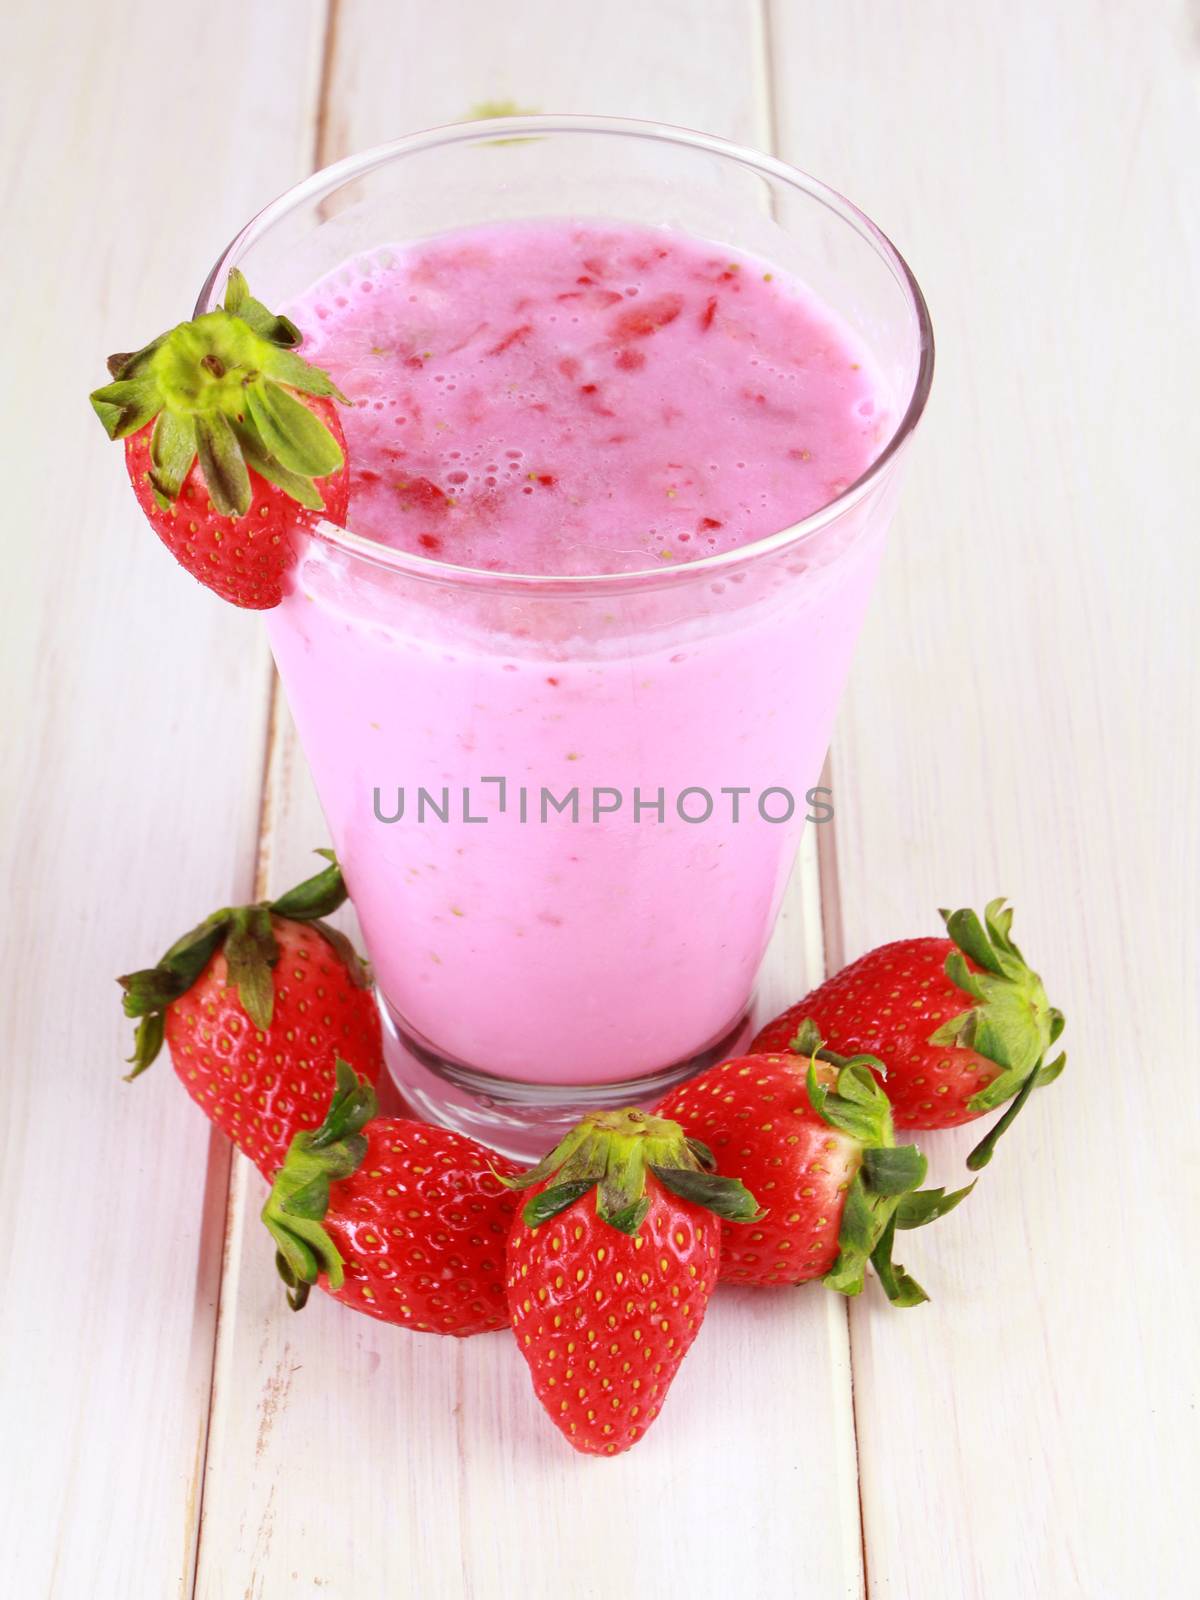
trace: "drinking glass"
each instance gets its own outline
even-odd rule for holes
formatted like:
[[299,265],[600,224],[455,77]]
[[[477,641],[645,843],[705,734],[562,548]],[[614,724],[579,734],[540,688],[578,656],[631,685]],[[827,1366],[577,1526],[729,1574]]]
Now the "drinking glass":
[[229,269],[242,267],[257,297],[281,309],[329,274],[351,294],[369,256],[453,229],[520,219],[589,219],[677,230],[762,259],[810,287],[870,351],[884,387],[877,458],[824,509],[751,545],[671,567],[580,576],[474,570],[415,556],[326,521],[304,536],[289,591],[265,626],[373,964],[390,1071],[418,1112],[519,1155],[543,1150],[586,1108],[651,1102],[674,1083],[733,1052],[744,1039],[755,985],[805,819],[829,810],[813,792],[895,501],[902,457],[928,397],[934,359],[930,321],[919,287],[896,249],[858,209],[821,183],[773,158],[697,132],[610,118],[520,117],[421,132],[320,171],[268,207],[236,237],[210,273],[196,311],[218,305]]

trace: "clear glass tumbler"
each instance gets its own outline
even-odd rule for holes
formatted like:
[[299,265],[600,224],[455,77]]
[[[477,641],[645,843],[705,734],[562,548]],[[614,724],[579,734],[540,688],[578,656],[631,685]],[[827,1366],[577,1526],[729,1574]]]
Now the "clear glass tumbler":
[[352,282],[357,256],[453,229],[510,219],[585,218],[672,228],[763,258],[812,288],[870,349],[887,390],[889,425],[872,466],[819,513],[747,547],[678,566],[594,576],[522,575],[465,569],[398,551],[326,522],[306,539],[289,593],[265,624],[376,973],[391,1072],[419,1112],[521,1155],[543,1149],[586,1107],[649,1102],[673,1083],[738,1048],[878,564],[905,448],[927,400],[934,354],[928,313],[915,279],[886,237],[845,199],[777,160],[695,132],[606,118],[528,117],[423,132],[330,167],[274,202],[241,232],[214,267],[196,309],[217,305],[229,270],[240,265],[259,297],[280,308],[337,269]]

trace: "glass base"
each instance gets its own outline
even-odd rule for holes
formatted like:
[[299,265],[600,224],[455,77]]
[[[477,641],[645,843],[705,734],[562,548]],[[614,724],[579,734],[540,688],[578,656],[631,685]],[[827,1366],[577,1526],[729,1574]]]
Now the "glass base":
[[687,1059],[638,1078],[596,1085],[527,1083],[499,1077],[443,1056],[405,1024],[377,989],[376,996],[382,1018],[384,1053],[389,1072],[408,1107],[419,1117],[472,1137],[513,1158],[533,1162],[549,1151],[586,1111],[639,1106],[648,1109],[674,1085],[735,1054],[750,1036],[751,1002],[722,1036]]

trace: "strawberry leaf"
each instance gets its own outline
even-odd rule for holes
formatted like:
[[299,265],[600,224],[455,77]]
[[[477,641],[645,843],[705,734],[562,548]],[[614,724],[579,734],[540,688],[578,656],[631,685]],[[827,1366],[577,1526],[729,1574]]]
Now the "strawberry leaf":
[[708,1171],[715,1171],[717,1164],[715,1156],[711,1149],[703,1142],[693,1137],[689,1137],[687,1141],[689,1148],[701,1166]]
[[888,1221],[871,1255],[871,1262],[887,1297],[892,1305],[899,1308],[907,1308],[926,1302],[929,1298],[921,1286],[899,1265],[892,1260],[892,1252],[896,1222],[894,1216]]
[[839,1069],[849,1066],[866,1067],[878,1078],[887,1078],[887,1068],[883,1061],[872,1055],[862,1054],[852,1057],[842,1055],[830,1049],[823,1040],[815,1022],[810,1018],[805,1018],[800,1024],[796,1034],[788,1043],[787,1050],[813,1060],[820,1060]]
[[862,1257],[861,1266],[869,1254],[878,1230],[876,1226],[876,1208],[861,1171],[851,1183],[839,1233],[839,1243],[843,1253]]
[[651,1200],[647,1194],[614,1209],[604,1206],[602,1199],[598,1199],[597,1214],[617,1231],[630,1236],[636,1235],[650,1209]]
[[319,872],[306,879],[271,902],[270,909],[274,914],[296,921],[310,921],[331,916],[345,903],[348,893],[339,864],[332,852],[320,850],[315,853],[328,857],[330,864]]
[[150,454],[152,466],[150,477],[153,486],[168,503],[176,501],[197,454],[195,425],[192,418],[164,410],[159,413],[151,436]]
[[[292,1263],[281,1249],[277,1249],[275,1259],[277,1272],[287,1288],[287,1301],[292,1311],[299,1311],[306,1305],[310,1292],[310,1283],[295,1271]],[[320,1268],[315,1255],[307,1251],[307,1247],[296,1244],[293,1248],[303,1248],[306,1252],[302,1259],[307,1270],[311,1270],[314,1280]]]
[[131,1081],[152,1064],[161,1050],[165,1029],[165,1011],[158,1010],[149,1013],[141,1018],[135,1030],[134,1052],[127,1062],[134,1068],[126,1077],[126,1081]]
[[806,1018],[801,1021],[796,1034],[789,1042],[788,1048],[793,1052],[811,1058],[818,1055],[825,1046],[816,1023],[812,1018]]
[[341,1057],[335,1059],[335,1089],[322,1124],[309,1136],[309,1150],[329,1150],[342,1143],[349,1143],[376,1114],[377,1104],[374,1088],[365,1077],[360,1077]]
[[343,463],[343,452],[329,429],[309,408],[279,385],[261,379],[245,388],[245,396],[250,416],[268,454],[289,471],[308,478],[319,478],[339,469]]
[[1041,977],[1029,968],[1011,937],[1012,912],[1001,898],[988,903],[982,921],[970,908],[941,913],[956,947],[946,956],[945,973],[973,1004],[929,1035],[929,1043],[941,1047],[972,1049],[997,1065],[1002,1071],[970,1103],[973,1110],[989,1110],[1014,1096],[1063,1029],[1063,1014],[1050,1006]]
[[303,337],[294,323],[285,316],[271,313],[268,308],[250,294],[246,278],[239,269],[235,268],[230,271],[225,290],[224,309],[244,321],[254,332],[271,343],[289,349],[299,347]]
[[146,425],[158,412],[160,404],[157,385],[151,378],[120,379],[95,391],[90,396],[91,405],[111,440],[123,439]]
[[927,1175],[927,1161],[915,1144],[897,1147],[868,1148],[863,1151],[862,1168],[865,1181],[871,1190],[877,1194],[891,1196],[904,1195],[917,1188]]
[[326,503],[311,478],[289,471],[267,452],[255,428],[248,422],[236,423],[232,425],[248,466],[268,482],[280,489],[299,504],[313,511],[322,511]]
[[110,355],[106,363],[107,369],[114,380],[134,378],[143,375],[150,364],[151,358],[170,335],[163,334],[136,352]]
[[250,508],[251,490],[248,471],[231,424],[219,411],[195,416],[194,424],[199,461],[212,504],[219,514],[234,518],[244,516]]
[[336,386],[328,374],[312,366],[294,352],[269,346],[261,355],[260,372],[291,389],[317,397],[328,397],[349,405],[349,400]]
[[138,1017],[161,1009],[186,992],[196,980],[225,936],[233,912],[222,910],[214,914],[171,946],[156,966],[123,976],[117,980],[125,992],[123,1005],[126,1016]]
[[741,1180],[711,1172],[685,1168],[670,1168],[655,1165],[649,1168],[662,1185],[679,1197],[710,1211],[725,1220],[742,1223],[757,1221],[765,1214]]
[[927,1160],[915,1145],[895,1147],[889,1133],[887,1143],[863,1149],[861,1164],[847,1192],[838,1236],[839,1256],[822,1281],[837,1292],[852,1296],[861,1293],[869,1261],[892,1305],[911,1306],[927,1299],[924,1289],[891,1260],[892,1241],[896,1227],[914,1228],[934,1220],[958,1205],[974,1185],[948,1195],[943,1189],[920,1191],[917,1187],[926,1177]]
[[963,1188],[948,1193],[942,1188],[917,1191],[903,1196],[895,1211],[895,1222],[898,1229],[910,1230],[927,1224],[947,1214],[971,1193],[975,1186],[973,1182]]
[[[1040,1068],[1029,1073],[1016,1096],[1003,1114],[984,1137],[966,1157],[967,1170],[980,1171],[990,1163],[998,1141],[1013,1123],[1027,1102],[1039,1079]],[[1065,1057],[1060,1057],[1057,1062],[1051,1064],[1051,1070],[1058,1068],[1052,1075],[1057,1076],[1065,1062]]]
[[1036,1087],[1043,1087],[1055,1081],[1061,1074],[1065,1068],[1067,1058],[1065,1053],[1060,1053],[1054,1060],[1039,1067],[1036,1072]]
[[272,929],[270,911],[264,906],[237,908],[232,914],[225,949],[228,982],[237,989],[240,1004],[256,1028],[265,1032],[270,1026],[273,1017],[274,999],[273,967],[278,963],[280,952]]
[[522,1210],[522,1217],[527,1227],[534,1228],[562,1212],[584,1196],[594,1187],[594,1180],[580,1180],[553,1185],[530,1197]]
[[892,1123],[890,1102],[873,1075],[872,1067],[876,1058],[865,1056],[854,1058],[839,1070],[835,1089],[826,1088],[817,1078],[814,1059],[810,1059],[806,1077],[807,1092],[812,1109],[827,1124],[855,1139],[865,1147],[880,1147],[892,1144]]
[[866,1188],[861,1174],[856,1174],[847,1191],[838,1237],[839,1253],[833,1267],[822,1280],[831,1289],[846,1295],[857,1295],[863,1289],[866,1263],[876,1236],[876,1206]]
[[504,1180],[513,1188],[547,1185],[527,1202],[521,1217],[531,1227],[596,1190],[595,1214],[609,1226],[625,1234],[636,1234],[645,1220],[653,1199],[646,1182],[648,1171],[667,1190],[719,1216],[735,1220],[752,1220],[761,1214],[753,1198],[738,1180],[719,1177],[702,1166],[702,1158],[713,1159],[706,1146],[695,1147],[678,1124],[635,1108],[591,1113],[573,1128],[553,1151],[526,1173]]
[[959,949],[979,966],[997,975],[1002,971],[996,951],[981,921],[973,910],[963,909],[953,912],[941,911],[948,932]]
[[359,955],[352,942],[346,934],[321,919],[310,921],[310,926],[317,931],[331,947],[345,969],[355,988],[369,989],[373,981],[371,967]]
[[376,1113],[376,1098],[370,1084],[338,1057],[335,1066],[335,1088],[326,1117],[318,1130],[302,1130],[293,1137],[285,1161],[276,1177],[260,1217],[276,1243],[276,1267],[289,1290],[288,1299],[294,1309],[300,1309],[306,1301],[308,1287],[324,1274],[332,1291],[340,1289],[344,1281],[344,1262],[325,1224],[332,1193],[332,1184],[354,1173],[368,1152],[368,1141],[361,1130]]
[[[290,1218],[321,1221],[327,1213],[330,1194],[330,1181],[327,1172],[317,1172],[307,1183],[291,1192],[283,1204],[283,1209]],[[359,1137],[362,1149],[359,1159],[365,1152],[365,1142]],[[353,1171],[353,1166],[347,1165],[347,1171]]]

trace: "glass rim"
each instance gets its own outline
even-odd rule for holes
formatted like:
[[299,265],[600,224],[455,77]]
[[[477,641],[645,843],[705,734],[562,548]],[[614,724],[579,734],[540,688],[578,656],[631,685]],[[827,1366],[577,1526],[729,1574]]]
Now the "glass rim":
[[891,436],[863,473],[834,498],[803,519],[745,545],[674,566],[607,573],[558,574],[499,571],[441,562],[390,546],[322,517],[311,530],[316,536],[359,559],[443,586],[586,593],[665,586],[716,574],[807,540],[860,504],[886,474],[913,433],[926,407],[934,370],[934,337],[928,306],[914,274],[893,242],[862,210],[831,186],[770,154],[704,132],[648,120],[581,115],[538,114],[486,119],[436,126],[378,145],[325,166],[286,190],[251,218],[222,251],[201,288],[193,316],[215,308],[218,290],[243,253],[291,211],[404,156],[448,145],[564,133],[604,135],[656,140],[721,157],[775,179],[827,208],[876,250],[909,302],[918,334],[917,369],[908,400]]

